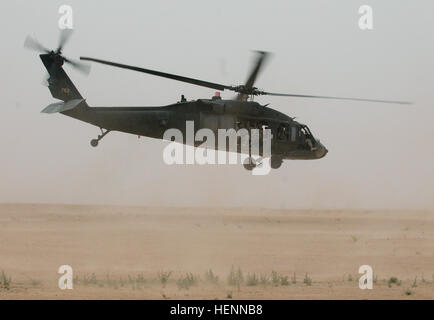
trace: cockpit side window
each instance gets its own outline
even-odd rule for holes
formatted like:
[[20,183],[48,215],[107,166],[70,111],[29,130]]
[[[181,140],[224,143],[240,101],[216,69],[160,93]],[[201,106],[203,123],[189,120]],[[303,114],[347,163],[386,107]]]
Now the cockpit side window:
[[297,137],[298,135],[298,140],[301,140],[303,138],[304,134],[304,133],[302,129],[302,127],[298,127],[297,134],[298,132]]

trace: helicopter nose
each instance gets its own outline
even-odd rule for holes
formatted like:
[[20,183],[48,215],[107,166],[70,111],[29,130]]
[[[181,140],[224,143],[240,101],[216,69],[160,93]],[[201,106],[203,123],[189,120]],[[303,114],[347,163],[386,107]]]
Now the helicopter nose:
[[315,154],[318,160],[319,159],[325,157],[325,156],[328,152],[327,148],[317,140],[317,144],[318,146]]

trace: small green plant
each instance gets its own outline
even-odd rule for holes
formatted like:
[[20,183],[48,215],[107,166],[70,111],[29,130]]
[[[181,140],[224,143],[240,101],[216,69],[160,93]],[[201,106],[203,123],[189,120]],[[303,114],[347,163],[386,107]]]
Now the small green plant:
[[280,279],[280,285],[283,286],[289,286],[290,282],[289,284],[288,276],[281,276]]
[[244,279],[243,274],[240,267],[236,270],[235,270],[234,266],[232,266],[228,278],[228,284],[232,286],[236,286],[240,291],[240,287],[242,283],[243,285]]
[[214,273],[210,268],[209,270],[205,272],[205,280],[210,283],[215,284],[217,284],[219,281],[219,277],[216,275]]
[[411,287],[413,288],[417,287],[417,276],[416,276]]
[[278,286],[280,282],[280,278],[277,272],[273,270],[271,274],[271,281],[274,286]]
[[4,271],[1,272],[0,281],[0,289],[10,290],[10,287],[12,281],[10,276],[9,278],[5,273]]
[[388,286],[391,287],[393,283],[394,284],[399,286],[400,284],[401,286],[401,281],[396,277],[391,277],[388,281]]
[[350,273],[348,276],[348,281],[351,282],[353,281],[352,275]]
[[230,292],[227,292],[226,298],[231,299],[232,299],[233,295],[232,296],[232,291],[228,291]]
[[268,275],[264,274],[261,274],[259,280],[260,284],[264,286],[268,285],[270,283],[270,279],[269,279]]
[[405,290],[405,294],[408,296],[412,295],[414,293],[408,288],[409,289]]
[[194,275],[192,273],[188,273],[183,277],[179,278],[176,283],[179,289],[187,289],[187,290],[192,286],[198,283],[198,278]]
[[294,285],[295,284],[297,283],[296,274],[294,271],[292,278],[291,276],[291,281]]
[[397,277],[392,277],[389,279],[389,283],[393,284],[397,284],[399,280],[398,279]]
[[146,280],[142,273],[141,273],[137,275],[135,281],[137,284],[142,285],[146,283]]
[[288,278],[288,276],[284,276],[273,270],[271,276],[271,283],[275,286],[279,286],[279,285],[283,286],[287,286],[290,284]]
[[92,275],[85,274],[80,282],[84,285],[97,285],[98,281],[96,277],[95,273],[90,274]]
[[164,288],[167,283],[172,273],[171,271],[164,271],[162,270],[158,272],[158,278],[160,282],[163,286]]
[[41,282],[37,280],[33,279],[31,279],[31,285],[34,287],[40,286]]
[[95,273],[92,273],[90,279],[90,283],[93,285],[97,285],[98,283],[98,281],[96,277]]
[[110,287],[111,287],[115,289],[118,289],[118,281],[114,279],[113,280],[110,276],[110,274],[106,274],[106,277],[105,282],[109,288]]
[[119,279],[119,285],[120,287],[124,287],[126,285],[126,281],[121,277]]
[[247,286],[254,286],[258,285],[259,281],[259,280],[258,276],[254,273],[252,274],[248,274],[247,276],[247,280],[246,282]]
[[142,286],[144,286],[146,282],[146,280],[143,274],[141,273],[140,273],[134,276],[128,275],[128,278],[127,283],[132,286],[130,287],[134,290],[138,289],[138,290],[142,288]]
[[312,284],[312,280],[309,276],[307,272],[305,275],[304,281],[303,279],[303,283],[307,285],[307,286],[311,286]]
[[423,283],[427,283],[427,282],[424,277],[424,275],[422,272],[421,281]]

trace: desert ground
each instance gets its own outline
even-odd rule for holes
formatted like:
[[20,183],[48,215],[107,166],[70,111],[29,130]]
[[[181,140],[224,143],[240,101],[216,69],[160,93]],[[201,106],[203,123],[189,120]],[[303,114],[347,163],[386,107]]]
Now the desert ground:
[[[323,211],[234,208],[228,209],[206,208],[171,208],[23,204],[0,204],[0,299],[434,299],[434,213],[419,211]],[[58,270],[61,265],[70,265],[74,271],[73,290],[60,290],[58,286]],[[358,284],[360,275],[358,271],[361,265],[370,265],[374,272],[373,290],[361,290]]]

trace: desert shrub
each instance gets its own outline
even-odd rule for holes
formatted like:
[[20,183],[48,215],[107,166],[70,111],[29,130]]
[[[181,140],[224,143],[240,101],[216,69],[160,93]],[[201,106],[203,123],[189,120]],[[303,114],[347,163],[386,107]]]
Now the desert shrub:
[[388,286],[390,287],[393,285],[391,284],[401,285],[401,281],[396,277],[391,277],[388,281]]
[[412,285],[412,289],[413,288],[417,287],[417,278],[416,276]]
[[84,274],[81,279],[79,276],[74,277],[74,283],[78,284],[87,285],[97,285],[98,283],[98,281],[95,274],[93,272],[91,275],[87,274]]
[[312,284],[312,280],[308,274],[307,272],[305,275],[304,281],[303,279],[303,283],[307,285],[307,286],[311,286]]
[[234,266],[232,266],[228,278],[228,284],[232,286],[237,286],[239,290],[241,288],[239,287],[243,284],[244,280],[243,274],[240,267],[236,270],[235,270]]
[[290,284],[288,278],[288,276],[280,276],[280,285],[283,286],[288,286]]
[[254,273],[252,274],[248,274],[247,276],[247,280],[246,282],[247,286],[254,286],[258,285],[259,281],[259,280],[258,276]]
[[271,274],[271,281],[274,286],[277,286],[279,283],[279,276],[277,272],[273,270]]
[[179,278],[176,283],[179,289],[188,289],[192,286],[196,284],[197,284],[198,280],[196,276],[195,277],[192,273],[188,273],[183,277]]
[[289,285],[288,276],[285,276],[281,275],[277,272],[273,270],[271,276],[271,281],[274,286],[278,286],[280,285],[285,286]]
[[268,275],[264,274],[261,274],[260,277],[259,281],[261,285],[267,286],[266,285],[270,284],[270,280]]
[[0,289],[8,290],[10,289],[11,281],[12,283],[11,277],[8,277],[4,271],[1,272],[0,281]]
[[291,281],[294,285],[295,284],[297,283],[296,274],[294,271],[292,278],[291,276]]
[[217,284],[219,281],[219,279],[217,275],[215,275],[211,268],[205,272],[205,281],[206,281],[213,284]]
[[164,287],[167,283],[172,273],[171,271],[164,271],[162,270],[158,272],[158,278],[160,282],[163,286]]
[[128,282],[130,286],[131,284],[132,289],[141,289],[141,288],[146,282],[146,280],[142,273],[140,273],[134,276],[128,275]]
[[409,289],[408,288],[405,292],[406,295],[409,296],[413,294],[413,292]]

